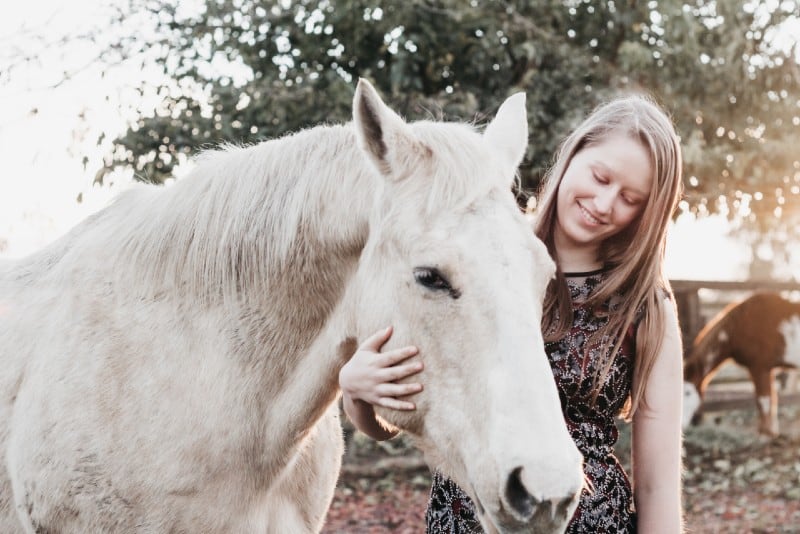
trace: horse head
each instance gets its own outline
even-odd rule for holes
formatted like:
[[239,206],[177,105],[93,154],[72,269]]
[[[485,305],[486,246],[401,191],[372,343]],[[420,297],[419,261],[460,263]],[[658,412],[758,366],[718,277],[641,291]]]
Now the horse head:
[[485,529],[507,532],[543,532],[561,530],[572,515],[583,480],[581,457],[565,426],[552,373],[546,358],[540,326],[543,296],[556,267],[518,208],[510,189],[528,140],[524,93],[509,97],[482,135],[466,124],[423,122],[406,123],[385,105],[368,83],[360,82],[354,100],[354,126],[359,144],[374,164],[379,185],[376,204],[370,218],[369,236],[354,279],[356,330],[360,339],[382,326],[392,324],[395,332],[387,347],[415,344],[426,369],[419,378],[425,389],[411,398],[418,407],[413,413],[378,409],[379,417],[411,434],[431,466],[452,477],[473,498]]

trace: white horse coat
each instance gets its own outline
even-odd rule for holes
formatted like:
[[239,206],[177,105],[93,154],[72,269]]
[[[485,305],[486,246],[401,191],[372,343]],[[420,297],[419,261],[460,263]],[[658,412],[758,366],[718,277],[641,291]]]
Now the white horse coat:
[[362,338],[384,325],[396,326],[390,346],[415,343],[426,366],[415,413],[379,412],[383,418],[415,435],[430,464],[453,476],[477,501],[485,528],[507,531],[554,531],[564,528],[582,484],[581,458],[565,428],[539,330],[541,299],[555,267],[517,209],[509,189],[528,140],[523,95],[511,97],[482,135],[468,125],[425,122],[407,124],[385,106],[370,85],[362,81],[355,92],[353,124],[315,128],[246,148],[231,148],[202,156],[192,174],[167,188],[145,186],[127,193],[41,252],[0,268],[0,532],[314,532],[321,529],[339,471],[343,444],[336,406],[338,371]]

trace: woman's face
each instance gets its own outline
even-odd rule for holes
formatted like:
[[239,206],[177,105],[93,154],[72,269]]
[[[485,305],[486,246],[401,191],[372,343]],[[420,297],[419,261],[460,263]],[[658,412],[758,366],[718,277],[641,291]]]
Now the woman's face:
[[555,227],[555,242],[575,249],[590,247],[598,249],[602,242],[627,228],[642,212],[650,194],[653,171],[649,155],[644,146],[637,140],[623,134],[611,134],[601,142],[584,148],[574,155],[560,183],[557,199],[557,219]]

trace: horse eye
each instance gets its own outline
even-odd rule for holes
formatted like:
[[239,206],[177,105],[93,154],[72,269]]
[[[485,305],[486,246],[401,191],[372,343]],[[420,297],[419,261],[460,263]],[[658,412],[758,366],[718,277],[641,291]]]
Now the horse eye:
[[448,282],[438,270],[434,268],[421,267],[414,270],[414,275],[417,282],[425,287],[435,290],[447,290],[451,288]]
[[431,290],[438,291],[447,291],[452,298],[457,298],[460,296],[460,292],[452,288],[449,282],[438,269],[429,267],[419,267],[414,269],[414,277],[419,284]]

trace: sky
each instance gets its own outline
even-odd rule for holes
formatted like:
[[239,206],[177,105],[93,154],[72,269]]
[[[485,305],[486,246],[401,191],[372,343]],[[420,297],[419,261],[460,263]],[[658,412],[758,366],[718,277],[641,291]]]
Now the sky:
[[[48,244],[88,215],[101,208],[132,183],[129,177],[116,175],[113,186],[93,186],[94,174],[101,164],[102,147],[91,146],[102,131],[109,140],[124,131],[126,123],[117,106],[119,101],[131,101],[132,88],[149,79],[158,80],[156,69],[142,69],[139,64],[122,64],[103,71],[101,62],[97,61],[98,45],[80,40],[71,44],[43,46],[35,36],[46,35],[48,43],[58,43],[60,36],[96,33],[102,46],[103,35],[108,35],[114,8],[125,0],[84,0],[77,2],[49,0],[14,3],[14,10],[0,9],[0,65],[15,64],[10,73],[0,72],[0,209],[0,257],[20,258]],[[750,252],[728,235],[725,221],[714,216],[697,221],[689,215],[680,217],[670,230],[666,266],[668,276],[673,279],[724,280],[744,279]],[[34,62],[20,63],[19,58],[34,51]],[[85,168],[81,158],[88,154],[89,161]],[[73,74],[63,82],[64,70]],[[155,101],[136,104],[154,105]]]
[[[103,99],[99,90],[111,82],[102,80],[100,71],[91,65],[94,52],[91,47],[78,42],[68,47],[43,44],[37,36],[45,34],[48,43],[56,43],[61,35],[73,34],[93,28],[109,15],[97,0],[70,3],[47,0],[15,3],[13,14],[6,9],[0,19],[0,46],[3,65],[16,65],[0,81],[0,156],[4,164],[0,168],[0,239],[5,240],[5,255],[13,257],[24,255],[42,246],[64,232],[88,214],[105,204],[113,193],[111,188],[91,190],[91,172],[83,169],[76,141],[90,134],[93,129],[114,128],[114,112]],[[71,80],[59,85],[63,71],[81,71]],[[77,118],[82,111],[87,112],[90,126],[80,124]],[[19,62],[26,53],[37,57],[33,62]],[[80,204],[75,199],[83,192],[84,203]]]

